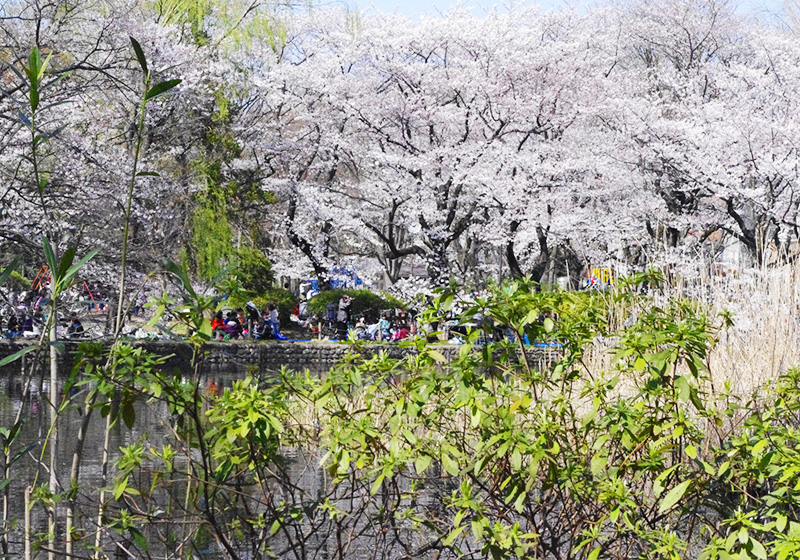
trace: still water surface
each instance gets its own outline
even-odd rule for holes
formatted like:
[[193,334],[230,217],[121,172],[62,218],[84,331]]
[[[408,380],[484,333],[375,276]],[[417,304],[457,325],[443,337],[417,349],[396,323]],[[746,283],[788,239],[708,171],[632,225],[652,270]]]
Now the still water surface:
[[[49,430],[49,381],[41,379],[31,384],[30,393],[24,395],[24,379],[20,366],[0,368],[0,426],[12,426],[22,406],[22,429],[12,449],[26,451],[11,468],[8,487],[9,495],[10,558],[22,558],[23,534],[24,488],[35,485],[46,488],[48,477],[45,466],[47,458],[41,451]],[[350,535],[344,535],[330,519],[321,518],[317,525],[308,525],[309,537],[304,539],[304,547],[298,550],[278,533],[270,544],[274,551],[283,551],[278,557],[312,558],[327,559],[342,557],[355,559],[396,558],[406,555],[409,551],[396,550],[397,544],[386,538],[377,548],[374,535],[366,525],[349,527]],[[166,404],[141,400],[136,404],[136,421],[130,429],[120,422],[110,432],[110,447],[114,458],[118,457],[120,447],[141,443],[147,446],[158,446],[171,438],[173,433]],[[281,453],[287,457],[286,471],[302,500],[313,501],[315,496],[329,495],[338,499],[318,455],[285,448]],[[81,485],[88,490],[101,486],[104,420],[96,411],[89,422],[81,470]],[[67,487],[74,449],[83,415],[77,404],[58,417],[59,442],[57,453],[61,487]],[[231,363],[225,372],[218,367],[201,375],[201,389],[209,394],[220,394],[236,380],[246,376],[246,367]],[[154,542],[147,557],[172,557],[158,544],[164,529],[154,526],[141,528],[143,533]],[[441,488],[432,488],[422,495],[417,506],[426,509],[440,509],[442,501]],[[31,516],[32,533],[44,534],[47,529],[47,519],[43,507],[34,507]],[[196,547],[194,556],[211,559],[227,558],[210,539],[207,545]],[[97,493],[81,491],[78,499],[89,505],[96,503]],[[83,543],[93,542],[93,522],[84,522],[85,531]],[[344,508],[363,507],[353,503],[353,492],[346,491],[348,503],[343,499],[338,503]],[[152,472],[136,472],[138,484],[149,484]],[[82,388],[72,390],[75,404],[83,402]],[[87,505],[85,519],[92,519],[96,513]],[[266,381],[274,374],[268,371],[257,374]],[[63,523],[65,507],[59,506],[59,516]],[[244,551],[243,558],[261,557]],[[414,557],[422,558],[443,556],[422,554]],[[42,551],[33,558],[47,557]],[[106,551],[114,550],[106,540]],[[370,501],[368,490],[361,495]],[[342,537],[349,539],[343,548]],[[130,558],[121,552],[118,558]],[[58,540],[63,539],[63,527]],[[180,500],[180,489],[176,494]]]
[[[12,444],[12,455],[22,452],[18,459],[11,465],[8,478],[8,515],[10,530],[10,557],[23,557],[23,533],[24,491],[27,486],[46,488],[49,476],[46,468],[49,451],[43,452],[43,445],[47,438],[50,426],[49,379],[41,379],[41,374],[31,383],[29,393],[25,394],[25,378],[19,365],[14,364],[0,369],[0,427],[11,428],[21,410],[21,431]],[[112,452],[112,462],[119,454],[119,448],[141,442],[158,445],[171,438],[173,432],[169,422],[170,416],[164,402],[146,402],[142,399],[135,404],[136,418],[133,426],[129,428],[120,422],[111,429],[109,447]],[[72,388],[73,405],[58,418],[59,441],[57,447],[59,481],[63,489],[69,486],[69,475],[78,434],[83,418],[82,404],[86,387]],[[105,420],[95,411],[88,426],[81,466],[81,484],[88,488],[99,488],[102,480],[102,464]],[[236,380],[246,376],[245,367],[232,363],[223,373],[217,367],[213,373],[202,374],[201,389],[208,394],[220,394]],[[44,533],[47,529],[47,519],[42,507],[34,507],[31,516],[32,533]],[[323,470],[318,468],[315,474],[318,479]],[[66,509],[59,506],[59,511],[62,516]],[[262,372],[262,376],[270,376],[272,372]],[[64,387],[63,379],[59,387],[60,393]],[[297,453],[290,451],[289,455],[297,457]],[[209,554],[209,558],[219,555]]]

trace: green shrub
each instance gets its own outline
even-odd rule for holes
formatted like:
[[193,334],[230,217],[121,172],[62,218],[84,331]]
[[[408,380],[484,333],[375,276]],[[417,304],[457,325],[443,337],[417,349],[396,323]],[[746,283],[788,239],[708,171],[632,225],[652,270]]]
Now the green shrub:
[[[184,451],[196,475],[181,486],[184,469],[161,468],[158,481],[141,483],[133,477],[115,480],[116,490],[141,513],[163,509],[164,491],[173,501],[191,488],[186,515],[246,557],[284,557],[286,550],[319,543],[317,535],[326,535],[325,556],[343,558],[356,549],[336,536],[358,533],[357,551],[392,546],[409,552],[408,558],[427,558],[418,543],[433,543],[441,557],[485,559],[657,560],[800,559],[800,372],[791,368],[759,396],[741,400],[711,382],[709,355],[728,317],[707,317],[697,305],[677,299],[659,302],[636,293],[548,292],[529,282],[511,282],[469,303],[461,318],[473,324],[478,314],[517,333],[514,339],[480,344],[477,329],[449,358],[422,338],[401,342],[412,351],[399,358],[384,352],[361,352],[360,342],[352,344],[350,354],[327,374],[271,372],[266,383],[247,377],[218,395],[200,390],[179,376],[140,376],[142,387],[130,394],[165,395],[177,427],[188,417],[180,449],[152,446],[151,466]],[[424,325],[454,306],[456,292],[443,292],[421,319]],[[532,340],[555,339],[560,345],[546,354],[519,344],[522,332]],[[309,473],[321,465],[327,470],[325,484],[303,493]],[[256,303],[291,297],[284,290],[269,290]],[[321,295],[317,307],[337,302],[343,291]],[[224,509],[231,522],[214,524],[214,512]],[[587,358],[589,349],[608,353],[600,363]],[[289,543],[270,538],[280,530]],[[196,309],[209,305],[195,295]],[[291,469],[282,453],[292,452]],[[270,481],[250,484],[243,492],[242,481]],[[299,491],[276,493],[277,486]],[[304,530],[313,522],[317,533]]]
[[328,305],[333,304],[337,306],[343,295],[349,295],[352,299],[350,311],[352,317],[364,315],[368,321],[373,321],[379,318],[381,310],[396,308],[405,309],[405,304],[393,296],[382,294],[378,294],[366,289],[336,289],[319,293],[308,301],[308,313],[324,316]]
[[297,304],[297,299],[292,292],[281,288],[271,288],[267,290],[253,295],[252,292],[237,292],[228,299],[226,306],[233,308],[243,308],[248,301],[252,301],[258,308],[262,315],[270,302],[275,303],[279,313],[279,319],[282,326],[289,325],[289,318]]

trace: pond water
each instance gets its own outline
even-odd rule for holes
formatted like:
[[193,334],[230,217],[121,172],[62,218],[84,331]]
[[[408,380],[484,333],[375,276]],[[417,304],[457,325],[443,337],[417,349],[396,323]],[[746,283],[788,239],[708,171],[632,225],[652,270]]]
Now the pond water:
[[[47,439],[50,426],[49,381],[39,374],[25,393],[26,379],[20,366],[0,367],[0,427],[11,427],[19,414],[22,421],[20,432],[12,445],[12,455],[23,452],[9,469],[8,496],[9,556],[22,558],[23,546],[24,489],[29,486],[46,488],[49,477],[47,469],[49,450],[42,455],[43,444]],[[143,398],[135,404],[136,420],[130,428],[120,421],[112,429],[110,435],[110,449],[116,458],[121,447],[143,442],[162,442],[173,435],[166,404],[162,402],[146,402]],[[84,387],[72,388],[73,405],[58,417],[58,435],[57,454],[59,481],[62,488],[67,488],[78,432],[83,420]],[[80,483],[89,489],[101,486],[105,420],[96,410],[88,424],[81,464]],[[245,375],[243,367],[232,364],[227,373],[218,371],[201,377],[200,386],[204,392],[218,394]],[[47,530],[47,517],[41,507],[34,507],[31,516],[32,532],[44,534]],[[64,379],[59,382],[59,392],[64,391]],[[64,507],[58,507],[63,519]],[[263,372],[267,377],[271,372]]]
[[[382,516],[368,488],[343,486],[335,487],[320,464],[321,455],[308,450],[282,449],[281,453],[288,461],[281,467],[284,480],[269,490],[271,504],[263,506],[265,512],[275,504],[294,503],[307,519],[294,525],[293,533],[282,531],[268,539],[268,547],[279,557],[332,559],[337,558],[367,559],[378,558],[445,558],[441,553],[408,554],[427,546],[407,527],[399,528],[391,539],[379,522],[373,520]],[[0,368],[0,427],[11,427],[21,410],[22,428],[13,446],[13,452],[26,451],[11,467],[8,485],[8,514],[9,558],[22,558],[24,497],[25,488],[36,485],[45,489],[47,485],[47,451],[42,451],[49,429],[49,380],[36,378],[25,395],[25,381],[20,366]],[[81,522],[83,540],[77,547],[84,554],[91,552],[85,545],[94,541],[97,495],[96,489],[101,485],[104,430],[104,420],[96,411],[90,421],[84,448],[79,489],[76,500],[84,516]],[[136,422],[129,428],[120,422],[110,432],[110,447],[116,459],[120,447],[141,443],[147,448],[159,445],[173,437],[173,428],[164,402],[145,402],[143,398],[136,405]],[[83,420],[83,413],[78,404],[83,402],[83,387],[71,390],[75,404],[59,416],[57,455],[61,487],[68,487],[70,470],[79,428]],[[166,525],[155,522],[139,528],[151,545],[146,555],[137,553],[130,556],[117,548],[115,558],[173,558],[164,535],[170,531],[180,534],[179,524],[172,522]],[[229,371],[223,372],[218,368],[201,376],[200,387],[205,392],[218,394],[245,375],[245,368],[232,364]],[[429,510],[441,510],[443,487],[432,485],[414,499],[414,507]],[[196,538],[192,541],[194,557],[220,559],[229,557],[212,538],[200,543]],[[39,505],[32,509],[31,518],[32,533],[39,535],[40,542],[46,542],[47,520],[45,509]],[[328,498],[341,510],[350,512],[350,518],[336,519],[328,513],[322,514],[315,509]],[[186,497],[186,491],[178,487],[162,495],[165,510]],[[145,468],[132,474],[138,485],[150,485],[154,474]],[[238,543],[242,559],[267,557],[248,550],[247,543]],[[57,507],[60,524],[58,541],[63,542],[64,503]],[[110,538],[104,536],[104,548],[108,554],[116,549]],[[175,470],[185,468],[186,460],[177,457]],[[273,373],[264,370],[258,375],[267,380]],[[33,558],[45,558],[46,554],[40,550]],[[257,488],[242,488],[242,492],[257,492]],[[124,532],[119,538],[124,545],[127,541]]]

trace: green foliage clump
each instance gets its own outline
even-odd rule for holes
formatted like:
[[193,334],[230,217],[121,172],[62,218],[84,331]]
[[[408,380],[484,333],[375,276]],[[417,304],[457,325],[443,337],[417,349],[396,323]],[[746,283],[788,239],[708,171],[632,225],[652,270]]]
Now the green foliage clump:
[[257,248],[244,245],[235,250],[235,259],[233,267],[233,271],[240,282],[243,289],[259,294],[270,290],[273,278],[271,268],[271,263],[264,253]]
[[[501,559],[753,559],[800,559],[800,430],[800,372],[791,368],[769,394],[743,402],[724,388],[714,388],[708,357],[727,318],[708,317],[695,305],[677,299],[658,305],[634,290],[607,294],[541,291],[536,284],[521,281],[504,285],[467,304],[463,323],[501,326],[516,336],[477,345],[486,333],[475,328],[450,357],[421,337],[404,343],[409,352],[400,358],[365,351],[355,342],[347,359],[324,376],[282,370],[261,381],[249,376],[221,392],[201,386],[197,367],[193,379],[147,372],[96,384],[113,391],[97,401],[104,414],[118,414],[128,426],[136,420],[131,398],[150,398],[166,402],[176,428],[172,442],[123,447],[113,487],[114,497],[129,503],[110,524],[131,533],[135,546],[145,550],[144,535],[135,531],[153,511],[164,511],[164,494],[186,505],[183,542],[221,542],[233,556],[282,557],[287,550],[319,544],[319,535],[331,535],[324,551],[341,558],[354,551],[390,546],[415,553],[420,543],[433,543],[442,556]],[[185,271],[171,265],[168,270],[185,290],[169,311],[191,328],[195,360],[210,331],[205,311],[212,303],[192,290]],[[454,291],[444,291],[421,319],[428,325],[458,301]],[[328,473],[327,483],[307,493],[308,470],[322,466]],[[523,333],[532,339],[558,341],[557,350],[535,350],[521,343]],[[127,350],[117,352],[138,373],[145,357]],[[111,409],[108,398],[126,384],[120,412]],[[605,345],[608,359],[599,367],[588,356]],[[359,541],[343,545],[336,535],[357,533]],[[155,475],[139,482],[133,475],[141,469]],[[193,463],[176,468],[178,455]],[[283,454],[300,449],[291,463]],[[225,507],[225,524],[215,516]],[[627,313],[624,328],[615,317]]]
[[324,315],[329,304],[338,304],[343,295],[348,295],[353,299],[349,310],[352,316],[362,315],[372,320],[379,318],[381,310],[396,308],[405,309],[405,304],[397,298],[387,294],[378,294],[366,289],[335,289],[322,292],[310,299],[307,304],[309,312],[320,316]]
[[282,325],[289,325],[289,318],[297,304],[297,299],[291,291],[280,288],[271,288],[257,292],[244,291],[233,294],[227,301],[227,306],[234,308],[243,308],[248,301],[252,301],[262,313],[267,309],[267,305],[271,302],[275,304],[279,313],[279,319]]

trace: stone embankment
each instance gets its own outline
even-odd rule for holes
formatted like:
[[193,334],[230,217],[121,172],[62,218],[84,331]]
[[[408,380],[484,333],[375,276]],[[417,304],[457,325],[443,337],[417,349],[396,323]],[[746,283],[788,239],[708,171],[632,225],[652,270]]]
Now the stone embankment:
[[[207,373],[222,373],[245,372],[249,366],[263,371],[279,369],[283,366],[293,369],[310,369],[314,371],[323,371],[341,361],[351,349],[350,345],[326,342],[281,342],[275,341],[261,342],[238,341],[234,342],[213,342],[205,345],[202,360],[202,370]],[[159,356],[169,356],[167,367],[188,370],[192,357],[192,348],[188,343],[169,341],[134,341],[130,344],[143,347]],[[367,358],[382,351],[394,358],[399,358],[409,353],[416,353],[416,348],[406,348],[393,344],[370,345],[363,347]],[[16,352],[25,346],[26,342],[2,341],[0,345],[0,360]],[[65,341],[65,350],[61,355],[62,366],[71,367],[78,342]],[[449,361],[458,355],[461,346],[449,345],[435,345],[436,350]],[[546,358],[547,349],[533,348],[528,353],[537,363]],[[34,357],[32,352],[22,358],[28,363]]]

